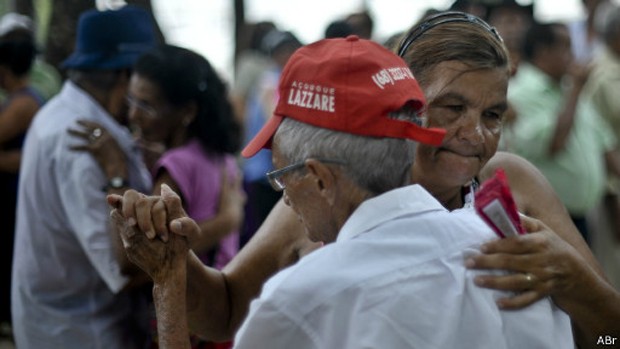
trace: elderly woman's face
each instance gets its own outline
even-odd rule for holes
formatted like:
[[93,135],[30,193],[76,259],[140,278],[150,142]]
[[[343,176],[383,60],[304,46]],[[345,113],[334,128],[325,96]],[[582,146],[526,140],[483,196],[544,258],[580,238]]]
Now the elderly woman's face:
[[496,152],[501,131],[503,115],[507,108],[508,70],[504,68],[473,70],[459,61],[445,61],[432,68],[425,80],[429,82],[421,86],[427,98],[427,114],[429,126],[447,129],[447,133],[441,146],[437,147],[419,145],[414,170],[414,180],[423,185],[432,192],[436,192],[462,186],[470,181]]

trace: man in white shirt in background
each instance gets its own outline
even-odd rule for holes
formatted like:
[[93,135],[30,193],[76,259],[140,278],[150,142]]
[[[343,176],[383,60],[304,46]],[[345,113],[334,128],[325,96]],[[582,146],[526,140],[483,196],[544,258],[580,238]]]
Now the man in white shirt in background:
[[[107,194],[124,192],[129,186],[141,190],[150,190],[150,176],[128,129],[124,126],[127,110],[125,99],[132,66],[139,56],[157,44],[152,20],[147,11],[128,5],[118,10],[101,11],[91,10],[80,15],[75,52],[62,64],[68,70],[69,80],[65,82],[60,93],[46,104],[35,117],[27,135],[23,151],[18,198],[17,219],[12,277],[12,316],[16,346],[21,349],[38,348],[57,349],[80,348],[143,348],[147,340],[148,316],[140,317],[139,302],[146,306],[146,296],[142,300],[128,288],[146,280],[145,276],[126,259],[117,235],[110,236],[109,211],[105,198]],[[86,120],[82,130],[75,131],[89,142],[83,147],[95,147],[107,137],[115,138],[127,159],[102,171],[92,154],[72,150],[81,141],[67,130],[76,127],[77,120]],[[104,126],[107,131],[97,128],[96,124]]]

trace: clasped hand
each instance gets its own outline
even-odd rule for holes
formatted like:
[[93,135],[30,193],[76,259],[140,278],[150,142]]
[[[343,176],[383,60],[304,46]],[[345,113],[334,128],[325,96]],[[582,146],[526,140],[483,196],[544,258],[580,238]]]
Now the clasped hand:
[[122,195],[111,194],[107,197],[108,203],[112,208],[110,216],[114,228],[119,233],[129,260],[146,272],[156,283],[164,281],[178,268],[184,268],[189,250],[189,240],[199,232],[199,228],[195,221],[188,217],[183,209],[180,197],[165,184],[161,188],[161,196],[147,196],[134,190],[128,190]]

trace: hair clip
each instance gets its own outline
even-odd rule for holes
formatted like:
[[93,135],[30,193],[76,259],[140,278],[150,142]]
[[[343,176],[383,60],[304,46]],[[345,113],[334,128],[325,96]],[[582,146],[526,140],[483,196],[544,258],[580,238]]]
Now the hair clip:
[[447,12],[443,12],[432,16],[409,32],[405,38],[400,43],[398,51],[398,55],[402,57],[412,43],[427,31],[439,25],[454,22],[467,22],[475,24],[492,33],[499,41],[503,43],[503,40],[496,29],[478,17],[467,13],[455,11],[449,11]]

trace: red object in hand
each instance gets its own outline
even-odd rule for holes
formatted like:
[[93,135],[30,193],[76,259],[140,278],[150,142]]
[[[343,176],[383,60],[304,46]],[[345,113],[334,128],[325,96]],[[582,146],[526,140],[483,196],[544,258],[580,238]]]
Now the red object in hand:
[[504,170],[500,168],[496,170],[494,177],[484,182],[481,187],[475,194],[475,208],[477,212],[486,223],[493,229],[496,234],[502,238],[509,236],[520,235],[526,233],[521,224],[518,211],[510,190]]

